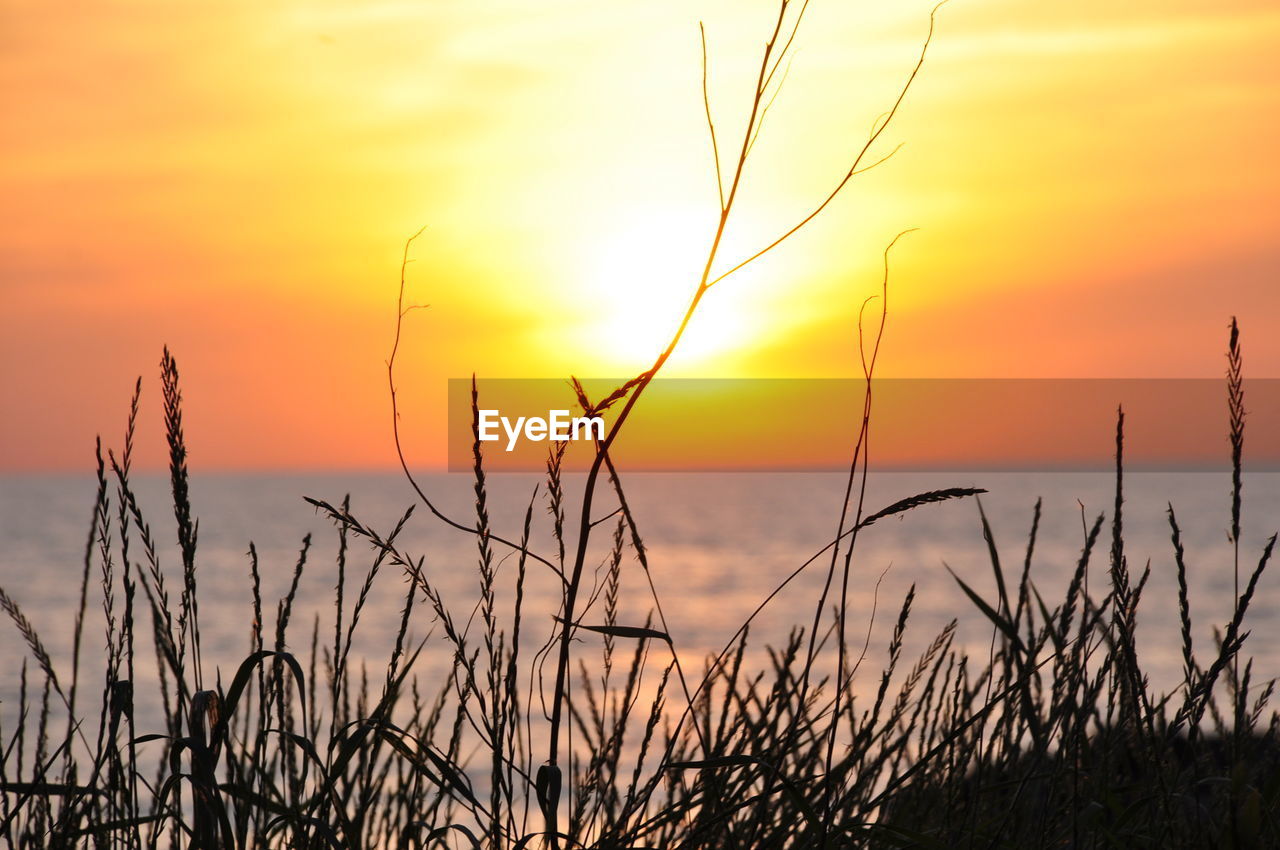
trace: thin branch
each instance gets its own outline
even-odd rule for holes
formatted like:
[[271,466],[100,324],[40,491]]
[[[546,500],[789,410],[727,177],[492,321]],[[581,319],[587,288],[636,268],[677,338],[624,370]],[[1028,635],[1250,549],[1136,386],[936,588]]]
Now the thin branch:
[[593,527],[597,526],[617,515],[623,511],[623,508],[620,506],[609,513],[592,522],[591,525]]
[[[783,59],[789,57],[791,46],[798,32],[810,0],[804,0],[787,40],[780,51],[772,69],[768,73],[765,78],[762,90],[767,90],[775,74],[782,63]],[[787,73],[784,72],[784,80]],[[789,4],[784,3],[784,7]],[[788,67],[790,62],[788,58]]]
[[[923,65],[934,34],[937,10],[948,1],[944,0],[931,10],[929,29],[916,64],[901,88],[893,105],[884,121],[869,137],[854,159],[848,171],[826,198],[799,222],[765,247],[706,283],[708,288],[723,280],[753,262],[780,245],[813,220],[832,202],[854,176],[862,172],[861,164],[869,150],[892,122]],[[878,162],[868,167],[874,167]]]
[[761,112],[760,118],[757,124],[748,147],[747,153],[749,155],[759,137],[769,111],[779,95],[788,77],[791,66],[790,58],[787,64],[787,68],[774,91],[765,105]]
[[[889,255],[892,249],[909,230],[896,235],[884,250],[884,265],[880,298],[880,316],[869,359],[866,353],[863,318],[860,313],[858,325],[859,353],[863,363],[865,383],[864,408],[859,444],[861,448],[861,476],[852,534],[844,554],[839,609],[838,628],[836,685],[825,762],[825,775],[831,777],[843,693],[852,678],[853,672],[846,677],[846,645],[845,632],[848,610],[848,592],[854,548],[859,530],[865,526],[864,513],[870,453],[870,420],[872,405],[872,378],[883,340],[888,311]],[[824,843],[834,815],[831,799],[832,785],[824,781],[823,797],[824,819]],[[854,671],[860,666],[866,653],[865,645]],[[853,467],[857,467],[859,460],[855,451]]]
[[[788,0],[783,0],[771,35],[765,45],[750,110],[734,172],[721,207],[718,225],[697,286],[671,340],[649,369],[634,380],[634,388],[605,437],[599,443],[584,485],[576,550],[563,602],[557,667],[551,707],[548,759],[540,770],[539,797],[548,835],[552,837],[552,847],[558,846],[557,840],[560,736],[567,685],[575,609],[580,588],[590,534],[593,528],[592,506],[598,479],[613,443],[642,395],[677,347],[703,297],[712,285],[774,247],[817,216],[860,169],[867,153],[892,120],[922,66],[934,29],[935,8],[931,14],[929,32],[916,65],[898,95],[885,121],[870,137],[855,158],[848,172],[828,198],[786,234],[765,249],[714,280],[710,278],[741,183],[752,141],[762,118],[766,82],[791,45],[790,37],[775,60],[775,50],[787,16]],[[552,787],[557,789],[553,800],[550,794],[544,798],[541,792]],[[682,716],[681,723],[689,716],[690,706]],[[860,528],[856,521],[851,532]]]
[[[560,777],[559,764],[560,735],[570,658],[570,646],[576,603],[591,530],[591,510],[599,475],[613,443],[635,405],[649,384],[675,350],[701,300],[709,288],[707,282],[719,250],[745,167],[750,140],[761,107],[763,81],[766,75],[772,51],[785,18],[787,4],[784,0],[761,62],[751,109],[730,189],[721,210],[717,227],[699,282],[681,321],[667,347],[658,357],[651,368],[643,373],[603,441],[598,446],[584,486],[574,564],[565,593],[559,650],[550,721],[547,777]],[[543,807],[548,835],[556,835],[558,814],[555,804]]]
[[725,205],[725,200],[719,153],[714,124],[712,116],[708,90],[708,66],[706,36],[705,27],[700,20],[699,26],[701,41],[702,73],[702,91],[706,118],[713,154],[715,166],[716,181],[720,208],[723,213]]
[[[396,360],[400,343],[404,316],[420,305],[403,306],[406,283],[406,269],[410,261],[408,253],[413,243],[426,230],[425,226],[406,240],[403,253],[397,304],[397,317],[393,345],[387,364],[388,383],[392,410],[393,436],[397,457],[404,475],[419,498],[433,515],[450,527],[475,535],[481,534],[477,528],[457,521],[446,515],[431,501],[410,470],[403,450],[399,427],[400,418],[394,374]],[[560,568],[545,558],[516,543],[491,533],[488,539],[525,554],[548,567],[564,581],[564,575]]]

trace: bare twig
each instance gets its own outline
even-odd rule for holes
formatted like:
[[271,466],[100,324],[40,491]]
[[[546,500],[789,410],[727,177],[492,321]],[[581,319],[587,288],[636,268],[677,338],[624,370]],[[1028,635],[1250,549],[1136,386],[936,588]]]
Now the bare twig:
[[[408,313],[427,305],[404,306],[404,296],[406,284],[406,269],[410,261],[408,253],[415,240],[426,230],[424,226],[406,240],[402,259],[394,339],[392,349],[387,362],[388,383],[392,410],[393,437],[398,460],[404,475],[419,498],[433,515],[450,527],[472,534],[480,533],[475,527],[455,520],[443,513],[427,495],[410,470],[403,450],[399,426],[400,418],[394,372],[401,336],[403,320]],[[545,558],[503,537],[490,533],[488,539],[522,553],[545,565],[563,579],[563,573],[560,568]]]

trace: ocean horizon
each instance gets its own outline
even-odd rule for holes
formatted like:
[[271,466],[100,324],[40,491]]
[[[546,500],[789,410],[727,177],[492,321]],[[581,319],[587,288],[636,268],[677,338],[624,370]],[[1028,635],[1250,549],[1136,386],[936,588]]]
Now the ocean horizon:
[[[250,651],[250,542],[255,546],[268,630],[276,600],[286,594],[308,534],[310,542],[293,612],[294,635],[331,630],[339,533],[304,497],[339,503],[349,494],[352,514],[384,535],[414,506],[399,543],[407,553],[424,559],[424,572],[453,611],[473,611],[480,590],[476,539],[431,517],[400,474],[197,474],[191,479],[191,502],[199,523],[197,558],[200,627],[205,661],[227,676]],[[642,537],[675,650],[695,669],[732,639],[737,628],[787,575],[830,542],[835,532],[846,477],[835,473],[624,473],[623,483]],[[905,647],[919,651],[954,618],[958,645],[984,657],[993,629],[948,572],[948,568],[982,594],[994,594],[995,584],[976,499],[924,506],[877,523],[860,533],[851,567],[849,623],[865,637],[869,659],[879,663],[906,592],[916,587]],[[1171,501],[1182,530],[1197,645],[1207,647],[1231,615],[1233,590],[1229,473],[1126,473],[1123,520],[1128,566],[1135,578],[1150,566],[1137,627],[1138,653],[1157,690],[1174,688],[1181,680],[1175,565],[1167,512]],[[1009,582],[1022,571],[1036,498],[1043,507],[1029,574],[1048,606],[1059,600],[1081,555],[1086,525],[1103,513],[1106,522],[1092,553],[1087,578],[1094,596],[1106,595],[1115,477],[1100,473],[870,473],[864,515],[920,491],[977,486]],[[75,618],[95,482],[85,475],[0,476],[0,584],[31,619],[59,669],[70,664],[71,625]],[[530,548],[555,560],[544,480],[537,475],[503,474],[487,479],[488,509],[495,534],[516,540],[536,486]],[[764,664],[763,650],[810,623],[830,559],[820,557],[759,614],[751,626],[751,658]],[[407,586],[404,574],[385,566],[372,585],[354,653],[380,670],[392,649]],[[1242,549],[1245,575],[1280,517],[1280,474],[1264,472],[1245,475]],[[166,475],[135,475],[134,485],[173,589],[182,581]],[[1249,610],[1247,651],[1258,655],[1256,678],[1280,674],[1269,649],[1280,636],[1280,583],[1265,573]],[[436,473],[418,479],[443,512],[465,524],[474,522],[474,483],[468,476]],[[549,569],[529,561],[525,627],[551,633],[559,592]],[[0,712],[12,712],[22,663],[34,664],[17,632],[6,621],[0,647]],[[639,565],[629,559],[622,577],[618,622],[641,625],[654,607]],[[427,641],[421,671],[445,670],[453,659],[437,628],[429,609],[420,606],[410,621],[409,635]],[[351,539],[347,557],[347,592],[364,579],[376,553],[361,540]],[[94,670],[93,654],[103,643],[103,612],[92,605],[85,618],[85,669]],[[591,598],[596,596],[611,534],[599,534],[587,560]],[[510,605],[513,551],[495,544],[499,567],[499,605]],[[573,530],[581,475],[565,475],[567,526]],[[96,552],[89,590],[102,579]],[[599,503],[602,517],[615,507],[606,494]],[[581,622],[603,616],[589,608]],[[134,529],[133,559],[141,557]]]

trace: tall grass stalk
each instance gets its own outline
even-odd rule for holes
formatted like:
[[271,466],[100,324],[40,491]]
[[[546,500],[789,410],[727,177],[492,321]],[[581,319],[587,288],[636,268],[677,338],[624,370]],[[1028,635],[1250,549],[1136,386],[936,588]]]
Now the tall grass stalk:
[[[1244,396],[1238,327],[1231,323],[1228,381],[1232,457],[1231,540],[1236,569],[1232,614],[1196,655],[1187,552],[1173,506],[1168,505],[1183,679],[1169,692],[1154,691],[1137,636],[1151,564],[1131,572],[1125,538],[1124,417],[1119,411],[1109,557],[1099,554],[1108,517],[1083,518],[1080,552],[1058,563],[1037,548],[1041,503],[1013,563],[979,504],[974,529],[990,560],[989,589],[955,574],[955,594],[992,635],[982,653],[969,655],[954,620],[913,650],[914,584],[896,609],[887,646],[876,646],[871,615],[856,617],[848,588],[859,575],[875,576],[857,542],[886,519],[986,492],[973,486],[932,489],[879,508],[868,504],[873,378],[888,313],[888,248],[875,318],[858,324],[865,398],[841,501],[832,507],[833,531],[746,616],[722,649],[698,665],[684,652],[611,449],[646,389],[672,357],[707,291],[808,225],[863,170],[916,78],[933,35],[933,17],[917,63],[833,190],[782,235],[735,265],[721,263],[720,249],[740,197],[746,166],[784,77],[808,2],[782,0],[763,49],[742,137],[725,158],[707,90],[707,33],[702,29],[704,106],[716,173],[719,212],[679,328],[651,366],[596,402],[573,380],[583,413],[613,412],[612,424],[596,445],[573,517],[562,453],[553,450],[515,534],[503,534],[477,430],[478,392],[472,389],[474,520],[447,516],[413,475],[402,445],[395,370],[405,317],[410,238],[401,261],[395,335],[387,365],[394,440],[405,478],[436,523],[476,538],[473,597],[447,598],[433,553],[412,551],[403,531],[419,519],[412,507],[386,526],[362,518],[350,499],[307,499],[335,528],[333,541],[303,537],[282,598],[266,598],[259,549],[248,543],[247,653],[239,659],[201,641],[201,555],[177,361],[166,348],[159,373],[177,550],[168,562],[137,497],[131,463],[142,381],[134,391],[121,453],[98,450],[93,510],[72,608],[69,670],[61,667],[16,597],[0,587],[0,605],[29,656],[16,672],[18,701],[0,716],[0,840],[15,848],[478,848],[1185,847],[1259,847],[1280,845],[1280,715],[1268,709],[1276,685],[1246,653],[1247,619],[1277,542],[1273,535],[1240,586]],[[826,568],[811,613],[780,645],[753,652],[751,629],[765,608],[815,564]],[[83,641],[96,574],[104,627],[100,656]],[[390,620],[392,639],[372,651],[360,647],[371,617]],[[399,580],[395,613],[375,610],[375,585]],[[527,590],[543,570],[559,592],[546,608]],[[311,586],[333,588],[321,611],[304,610]],[[81,673],[100,661],[103,680],[96,702]],[[1101,557],[1110,581],[1090,587]]]

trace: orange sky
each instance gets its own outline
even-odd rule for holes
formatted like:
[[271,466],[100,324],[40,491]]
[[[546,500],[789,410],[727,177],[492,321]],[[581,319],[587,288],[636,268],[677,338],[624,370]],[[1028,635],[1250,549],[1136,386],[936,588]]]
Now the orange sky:
[[[477,372],[488,377],[626,376],[646,366],[693,285],[717,206],[702,112],[697,21],[707,23],[713,106],[724,146],[739,133],[759,50],[774,12],[772,2],[400,2],[97,3],[68,15],[54,4],[0,0],[0,394],[0,470],[89,469],[94,433],[118,443],[134,376],[145,375],[143,462],[159,461],[158,358],[167,343],[182,366],[194,468],[383,468],[393,463],[385,385],[400,250],[406,236],[426,224],[410,273],[411,299],[432,306],[409,317],[400,379],[409,454],[421,463],[442,463],[445,379]],[[954,1],[940,12],[936,41],[920,80],[882,146],[906,145],[890,163],[856,180],[821,220],[751,270],[712,290],[669,374],[683,376],[839,376],[856,374],[852,330],[858,304],[877,288],[881,248],[902,228],[921,227],[897,248],[883,376],[1219,376],[1228,316],[1241,316],[1248,375],[1280,376],[1280,92],[1276,64],[1280,15],[1271,2]],[[926,27],[928,3],[862,4],[813,0],[786,85],[756,147],[724,253],[731,262],[778,234],[831,186],[913,62]]]

